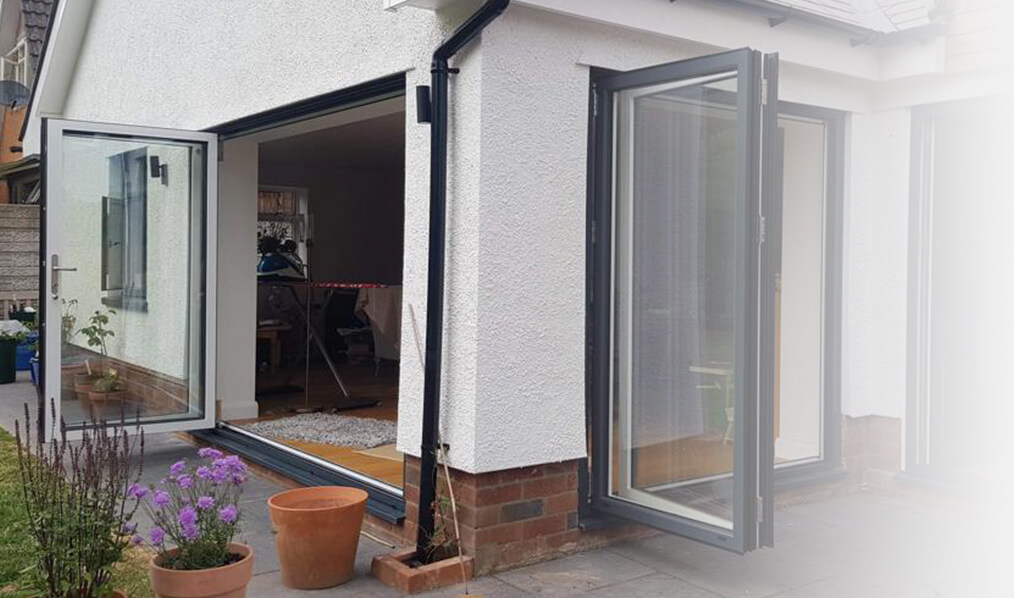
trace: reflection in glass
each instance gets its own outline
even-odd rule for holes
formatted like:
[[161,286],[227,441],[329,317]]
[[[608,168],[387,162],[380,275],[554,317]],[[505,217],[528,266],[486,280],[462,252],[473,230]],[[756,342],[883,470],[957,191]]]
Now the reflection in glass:
[[70,428],[95,421],[139,416],[143,422],[203,417],[203,250],[205,174],[203,144],[189,142],[155,141],[66,132],[62,142],[58,231],[62,264],[77,269],[59,273],[62,330],[61,413]]
[[742,335],[739,313],[745,290],[737,273],[743,210],[739,202],[737,148],[736,76],[729,74],[695,81],[619,92],[616,99],[614,304],[615,308],[612,435],[613,455],[612,495],[729,530],[733,519],[733,464],[736,410],[737,341]]

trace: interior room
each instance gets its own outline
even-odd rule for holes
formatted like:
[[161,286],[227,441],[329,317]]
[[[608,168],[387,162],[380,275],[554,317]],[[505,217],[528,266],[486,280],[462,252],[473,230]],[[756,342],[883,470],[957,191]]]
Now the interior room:
[[251,268],[257,267],[256,418],[234,418],[227,423],[396,487],[402,487],[403,456],[395,450],[398,405],[404,217],[404,98],[394,98],[277,129],[257,144],[257,231],[257,256],[251,256]]

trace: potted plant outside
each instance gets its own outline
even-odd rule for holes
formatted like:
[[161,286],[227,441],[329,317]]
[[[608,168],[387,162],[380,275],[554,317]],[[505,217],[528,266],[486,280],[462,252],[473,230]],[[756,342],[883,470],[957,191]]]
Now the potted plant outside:
[[321,589],[336,586],[350,580],[353,575],[356,555],[368,494],[360,489],[344,487],[309,487],[289,490],[274,495],[268,501],[275,541],[282,572],[282,581],[286,586],[296,589]]
[[16,366],[17,346],[28,338],[29,329],[21,322],[13,320],[0,321],[0,384],[13,383],[16,379]]
[[115,336],[115,332],[108,328],[110,317],[116,313],[113,309],[107,310],[96,310],[89,318],[89,325],[80,329],[78,332],[87,338],[87,345],[98,350],[102,358],[99,367],[93,369],[89,360],[85,360],[84,364],[86,372],[74,373],[74,389],[80,398],[89,398],[88,395],[95,383],[104,376],[105,362],[108,355],[107,339]]
[[126,597],[112,587],[113,568],[123,557],[136,526],[132,521],[138,502],[128,498],[127,489],[140,480],[140,461],[143,454],[143,432],[131,437],[123,426],[117,425],[82,431],[82,440],[70,443],[63,425],[58,432],[52,425],[54,441],[48,443],[38,434],[33,438],[29,409],[25,405],[24,426],[20,420],[15,423],[20,478],[25,491],[20,496],[27,514],[26,525],[36,545],[34,566],[31,570],[31,584],[40,598],[93,598]]
[[[200,461],[196,466],[181,460],[171,466],[168,474],[159,484],[148,487],[132,486],[129,493],[141,501],[154,524],[149,532],[148,541],[157,551],[149,566],[152,589],[159,598],[243,598],[252,575],[254,556],[252,547],[233,541],[242,516],[238,505],[247,475],[247,466],[236,456],[226,456],[211,447],[198,450]],[[139,535],[133,541],[140,544],[144,539]]]
[[99,378],[95,381],[88,392],[89,406],[92,412],[91,414],[93,422],[101,419],[101,412],[103,407],[112,403],[119,403],[125,398],[126,392],[122,389],[122,385],[117,370],[110,368]]

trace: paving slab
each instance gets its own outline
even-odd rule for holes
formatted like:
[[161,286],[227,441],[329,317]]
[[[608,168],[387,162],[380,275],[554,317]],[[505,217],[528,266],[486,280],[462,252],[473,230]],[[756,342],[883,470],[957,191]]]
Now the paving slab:
[[601,598],[719,598],[720,595],[664,574],[656,574],[601,588],[589,593],[588,595]]
[[606,551],[591,551],[544,563],[496,574],[497,578],[531,595],[561,597],[590,592],[595,589],[652,574],[657,571],[623,556]]
[[763,550],[741,555],[708,546],[677,536],[663,535],[639,541],[624,543],[608,549],[646,566],[724,597],[745,596],[766,596],[805,585],[832,576],[834,571],[825,566],[804,562],[795,563],[783,558],[774,550]]

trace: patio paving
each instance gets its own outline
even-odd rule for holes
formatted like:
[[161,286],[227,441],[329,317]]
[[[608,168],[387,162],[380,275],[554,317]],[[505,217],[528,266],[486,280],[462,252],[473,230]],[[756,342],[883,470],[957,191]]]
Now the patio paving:
[[[898,494],[869,491],[777,509],[776,516],[776,547],[740,556],[671,535],[661,535],[484,577],[469,585],[472,592],[489,598],[594,596],[612,598],[730,598],[734,597],[807,598],[916,598],[965,597],[988,598],[1014,595],[1014,584],[1000,585],[999,577],[1009,566],[1010,551],[1000,530],[981,527],[995,521],[989,509],[1003,507],[962,505],[954,511],[955,501],[913,492]],[[256,554],[255,574],[247,596],[287,598],[382,598],[402,595],[367,576],[373,557],[390,549],[365,537],[361,539],[354,580],[338,588],[309,592],[286,589],[281,583],[265,499],[284,487],[272,479],[254,475],[244,495],[245,527],[239,539],[253,546]],[[174,435],[150,435],[147,440],[144,478],[156,480],[173,461],[194,455],[194,448]],[[11,430],[14,417],[20,416],[22,402],[35,400],[34,390],[24,381],[0,387],[0,425]],[[424,594],[426,598],[453,597],[464,592],[461,586]]]

